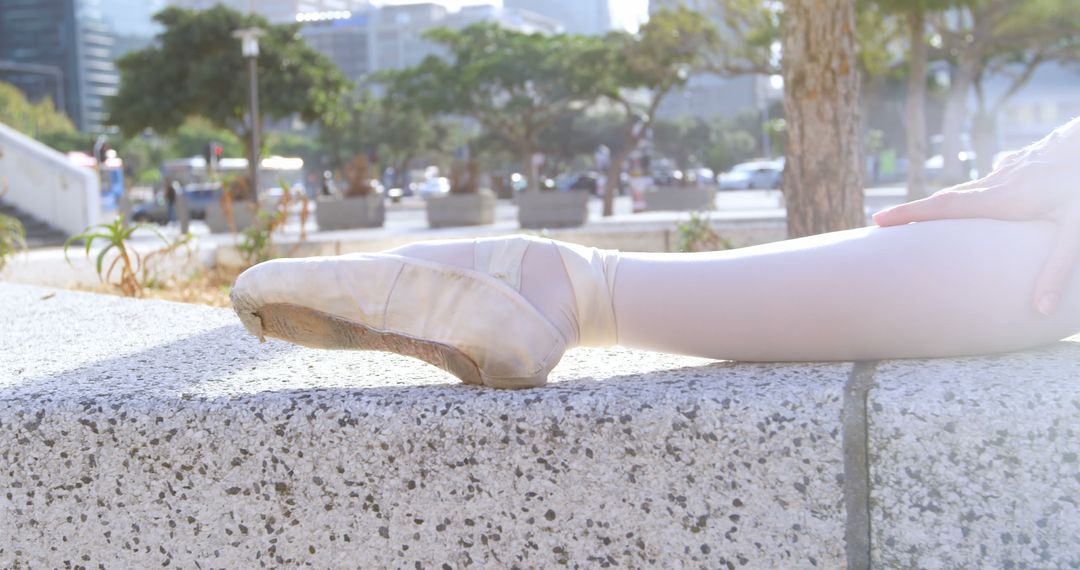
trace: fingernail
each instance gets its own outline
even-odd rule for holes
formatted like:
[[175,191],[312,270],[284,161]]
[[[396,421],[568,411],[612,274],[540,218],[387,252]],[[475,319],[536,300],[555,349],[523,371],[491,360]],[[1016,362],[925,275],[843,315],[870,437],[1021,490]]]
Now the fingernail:
[[1059,295],[1056,293],[1045,293],[1039,298],[1037,308],[1041,314],[1049,316],[1057,307],[1059,300]]

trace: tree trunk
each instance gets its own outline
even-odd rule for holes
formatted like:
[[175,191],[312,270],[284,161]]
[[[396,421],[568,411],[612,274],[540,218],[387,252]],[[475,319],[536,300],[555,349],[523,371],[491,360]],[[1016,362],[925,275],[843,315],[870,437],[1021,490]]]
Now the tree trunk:
[[603,209],[602,216],[613,216],[614,199],[617,194],[623,165],[627,158],[633,151],[637,144],[637,141],[627,141],[628,143],[624,148],[611,156],[607,172],[605,183]]
[[403,191],[408,188],[409,182],[408,167],[412,160],[412,155],[406,155],[399,163],[399,170],[394,174],[398,185]]
[[787,156],[782,189],[786,197],[788,237],[792,238],[862,226],[866,222],[863,201],[863,157],[859,136],[859,82],[857,69],[854,0],[787,0],[783,34],[783,71],[785,83],[785,108],[787,123]]
[[976,168],[980,177],[986,176],[992,169],[994,156],[997,152],[996,129],[995,113],[987,109],[981,108],[976,111],[973,121],[972,129],[973,149],[976,154]]
[[535,152],[532,148],[525,148],[522,152],[523,171],[527,180],[527,186],[526,190],[531,192],[540,190],[539,178],[539,174],[533,159]]
[[924,164],[926,160],[927,144],[925,113],[927,54],[925,38],[925,12],[920,9],[914,9],[908,15],[910,39],[910,66],[907,89],[906,112],[907,152],[908,158],[907,181],[907,198],[910,202],[927,196]]
[[964,150],[962,142],[962,132],[968,117],[967,103],[976,71],[976,62],[971,61],[973,56],[963,54],[952,76],[944,113],[942,132],[943,136],[941,152],[944,158],[942,176],[945,184],[952,185],[967,181],[969,176],[959,155]]

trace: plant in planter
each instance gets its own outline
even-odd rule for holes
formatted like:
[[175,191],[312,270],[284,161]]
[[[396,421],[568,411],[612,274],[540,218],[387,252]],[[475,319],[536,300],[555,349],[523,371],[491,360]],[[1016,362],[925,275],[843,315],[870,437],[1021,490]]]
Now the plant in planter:
[[321,230],[333,230],[382,226],[385,220],[385,206],[383,194],[372,185],[370,163],[365,155],[357,155],[344,169],[346,187],[341,196],[333,196],[321,197],[316,212],[316,220]]
[[695,184],[683,177],[645,192],[645,210],[650,211],[667,210],[684,211],[715,210],[716,186],[709,184]]
[[246,177],[239,175],[223,180],[220,200],[206,205],[205,220],[207,225],[212,233],[237,233],[249,227],[254,223],[258,208],[253,199],[253,194],[248,181]]
[[474,160],[463,162],[455,162],[451,170],[450,183],[450,191],[447,195],[429,198],[426,205],[429,226],[433,228],[456,226],[484,225],[494,223],[496,198],[493,191],[480,188],[479,164]]
[[712,229],[707,213],[692,211],[688,220],[677,225],[677,252],[695,252],[712,251],[732,249],[734,246],[732,242],[722,236]]

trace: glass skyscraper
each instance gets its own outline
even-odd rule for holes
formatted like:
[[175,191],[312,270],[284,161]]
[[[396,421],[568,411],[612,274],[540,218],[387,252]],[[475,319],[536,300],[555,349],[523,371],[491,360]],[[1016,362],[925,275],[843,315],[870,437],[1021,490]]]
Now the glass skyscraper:
[[34,101],[49,96],[64,110],[81,131],[101,130],[104,119],[104,99],[116,91],[118,79],[113,62],[113,38],[103,21],[100,0],[0,0],[0,81],[12,83]]

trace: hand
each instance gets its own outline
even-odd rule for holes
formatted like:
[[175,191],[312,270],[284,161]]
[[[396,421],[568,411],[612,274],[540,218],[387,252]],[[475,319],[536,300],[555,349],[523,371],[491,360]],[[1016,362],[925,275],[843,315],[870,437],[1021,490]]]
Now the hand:
[[1080,117],[1061,127],[1040,141],[1007,157],[994,171],[982,178],[942,190],[929,197],[883,210],[873,216],[874,222],[883,227],[922,221],[963,218],[986,218],[1017,221],[1053,221],[1058,229],[1055,245],[1037,280],[1033,300],[1036,310],[1047,316],[1054,312],[1080,258]]

